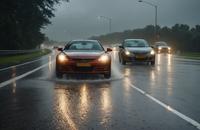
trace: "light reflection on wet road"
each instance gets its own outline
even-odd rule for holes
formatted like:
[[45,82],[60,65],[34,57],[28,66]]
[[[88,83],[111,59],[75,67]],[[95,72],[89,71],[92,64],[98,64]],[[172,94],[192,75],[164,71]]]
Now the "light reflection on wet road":
[[144,64],[130,64],[123,66],[118,63],[118,56],[116,50],[112,54],[113,61],[112,66],[112,76],[110,80],[105,80],[98,76],[90,76],[77,79],[73,77],[69,79],[65,78],[61,80],[55,78],[54,70],[55,72],[54,57],[49,55],[46,59],[34,64],[5,71],[0,73],[0,77],[6,74],[0,81],[1,82],[11,77],[15,77],[25,72],[29,68],[30,70],[45,63],[49,62],[48,66],[26,77],[0,89],[0,129],[70,129],[74,130],[83,129],[131,129],[142,129],[155,130],[159,129],[166,130],[170,129],[195,130],[196,128],[170,112],[139,93],[129,86],[133,84],[159,100],[178,110],[198,122],[200,122],[200,104],[197,98],[200,98],[199,87],[200,81],[198,80],[200,76],[200,65],[198,61],[186,63],[181,61],[172,55],[165,55],[161,54],[157,55],[156,65],[152,66]]

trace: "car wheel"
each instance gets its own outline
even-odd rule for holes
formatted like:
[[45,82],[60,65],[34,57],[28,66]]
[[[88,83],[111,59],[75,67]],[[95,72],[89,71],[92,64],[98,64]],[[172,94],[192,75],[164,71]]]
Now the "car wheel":
[[110,63],[110,68],[108,73],[104,73],[104,78],[109,79],[111,76],[111,65]]
[[155,65],[155,61],[151,61],[151,63],[150,61],[151,65]]
[[56,72],[56,77],[60,79],[61,78],[63,77],[63,74],[57,71]]
[[121,64],[121,58],[119,54],[119,61]]
[[126,65],[126,62],[122,57],[121,61],[122,65]]
[[104,76],[107,80],[108,79],[111,77],[111,71],[108,72],[110,73],[105,73]]

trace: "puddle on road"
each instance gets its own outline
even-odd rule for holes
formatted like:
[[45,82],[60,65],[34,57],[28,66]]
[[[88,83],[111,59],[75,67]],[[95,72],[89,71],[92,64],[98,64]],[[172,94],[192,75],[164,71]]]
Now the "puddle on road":
[[107,79],[105,79],[103,75],[96,75],[84,74],[80,74],[64,75],[63,78],[59,79],[58,77],[57,79],[54,73],[51,77],[41,77],[37,79],[41,80],[54,82],[61,83],[92,83],[105,82],[109,82],[114,81],[121,80],[125,77],[124,74],[121,73],[119,69],[116,65],[112,65],[112,74],[111,78]]
[[119,78],[112,78],[112,77],[109,79],[102,79],[104,78],[100,79],[66,79],[68,78],[59,79],[55,78],[51,79],[46,79],[53,82],[62,83],[95,83],[104,82],[108,82],[115,81],[123,79],[123,77]]
[[79,76],[81,75],[77,76],[73,75],[74,76],[68,76],[70,77],[63,76],[63,78],[61,79],[56,78],[55,76],[53,77],[41,77],[37,79],[42,80],[48,81],[60,83],[93,83],[104,82],[108,82],[120,80],[124,78],[123,76],[118,77],[112,76],[110,77],[112,78],[107,79],[103,78],[103,76],[94,75],[92,76],[86,75],[82,75],[85,77]]

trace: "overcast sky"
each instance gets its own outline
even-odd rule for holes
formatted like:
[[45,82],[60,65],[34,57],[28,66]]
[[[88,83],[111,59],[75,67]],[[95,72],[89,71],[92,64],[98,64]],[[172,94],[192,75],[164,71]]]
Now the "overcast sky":
[[[155,10],[153,7],[144,3],[141,3],[136,0],[72,0],[68,3],[63,3],[56,7],[55,17],[51,19],[52,24],[48,25],[43,32],[51,39],[60,41],[64,41],[76,39],[82,39],[87,38],[91,36],[105,34],[109,32],[109,25],[107,20],[103,19],[98,19],[98,16],[104,16],[112,18],[112,32],[118,32],[123,31],[128,29],[131,30],[137,28],[141,28],[145,26],[150,24],[154,24]],[[200,0],[145,0],[155,4],[158,6],[158,25],[163,26],[172,26],[177,23],[181,23],[186,24],[192,26],[200,24]]]

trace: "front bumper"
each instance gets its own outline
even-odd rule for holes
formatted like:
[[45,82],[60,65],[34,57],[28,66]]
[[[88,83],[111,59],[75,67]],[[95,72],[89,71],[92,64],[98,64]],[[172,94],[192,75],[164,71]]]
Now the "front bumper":
[[157,49],[157,53],[171,53],[171,50],[167,48],[160,48],[162,49]]
[[58,61],[56,63],[56,71],[61,73],[74,74],[104,74],[109,73],[111,68],[111,64],[110,62],[106,63],[87,63],[91,65],[89,66],[77,66],[77,62],[73,62],[61,63]]
[[126,62],[136,62],[134,61],[143,62],[148,62],[155,61],[155,55],[145,54],[143,55],[129,55],[131,56],[124,55],[124,57],[123,57]]

